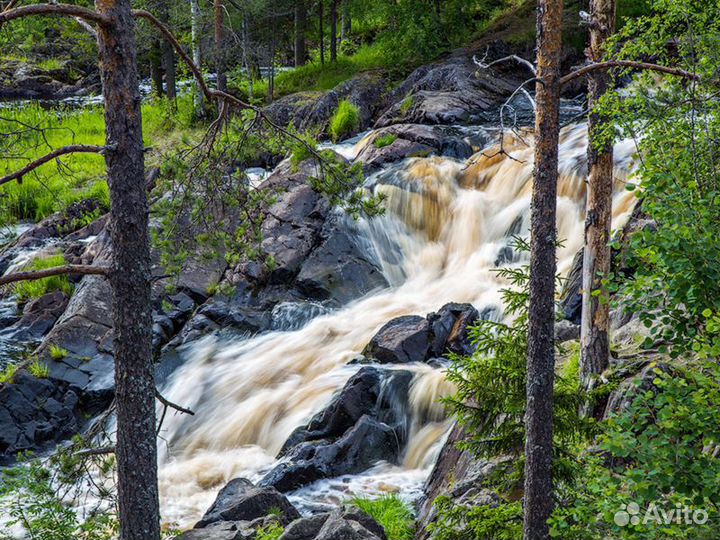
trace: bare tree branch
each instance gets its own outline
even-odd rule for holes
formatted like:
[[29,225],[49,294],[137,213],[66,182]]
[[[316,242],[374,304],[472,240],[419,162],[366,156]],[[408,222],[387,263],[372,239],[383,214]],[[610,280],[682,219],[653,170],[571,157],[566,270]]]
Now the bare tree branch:
[[35,160],[19,170],[10,174],[0,178],[0,185],[6,184],[15,180],[21,181],[24,176],[44,164],[63,155],[75,153],[97,153],[101,154],[108,148],[104,146],[90,145],[71,145],[59,148]]
[[7,5],[6,4],[2,10],[0,10],[2,12],[8,11],[16,6],[19,2],[19,0],[10,0]]
[[633,69],[654,71],[676,76],[695,81],[700,81],[700,77],[693,73],[678,68],[674,68],[651,63],[621,60],[613,60],[609,61],[593,63],[582,67],[562,77],[559,82],[561,86],[567,84],[575,79],[597,70],[619,68],[623,67]]
[[29,16],[40,15],[55,15],[79,18],[88,22],[104,25],[109,24],[109,18],[93,10],[79,6],[67,4],[31,4],[33,5],[24,6],[10,9],[0,12],[0,24],[12,20]]
[[535,76],[536,70],[535,66],[531,62],[516,55],[509,55],[495,60],[488,63],[484,63],[488,53],[486,49],[486,52],[482,59],[478,59],[474,54],[473,57],[473,62],[479,67],[483,69],[487,69],[494,65],[504,62],[509,61],[514,61],[528,68]]
[[106,276],[110,271],[110,267],[89,265],[65,265],[34,271],[16,272],[0,277],[0,286],[15,282],[41,279],[54,276],[71,274],[92,275],[101,275]]
[[82,449],[74,452],[72,456],[82,457],[104,455],[111,454],[115,452],[115,446],[105,446],[103,447]]
[[185,414],[192,415],[196,414],[192,410],[185,408],[167,400],[157,389],[156,392],[156,397],[160,403],[166,407],[172,408],[176,410]]

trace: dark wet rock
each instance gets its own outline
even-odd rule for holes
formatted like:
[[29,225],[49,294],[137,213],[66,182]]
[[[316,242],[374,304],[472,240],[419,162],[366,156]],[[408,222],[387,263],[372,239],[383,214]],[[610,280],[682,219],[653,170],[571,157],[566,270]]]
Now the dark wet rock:
[[401,449],[394,430],[389,426],[365,414],[354,426],[339,439],[333,443],[314,442],[302,443],[294,448],[286,457],[288,461],[282,462],[272,469],[260,482],[260,486],[273,486],[284,493],[321,479],[359,473],[368,469],[375,463],[381,460],[395,461]]
[[362,472],[380,460],[393,462],[398,458],[407,439],[407,402],[412,373],[402,370],[386,370],[375,367],[364,367],[351,378],[325,409],[313,417],[307,425],[297,429],[286,442],[280,454],[284,459],[264,477],[260,484],[274,487],[283,492],[298,488],[320,479]]
[[[344,507],[329,513],[322,513],[296,520],[286,527],[280,538],[282,540],[315,540],[322,537],[320,533],[327,534],[331,531],[337,530],[342,526],[337,522],[351,522],[350,527],[353,531],[348,533],[350,539],[361,527],[374,536],[360,536],[360,538],[376,538],[382,540],[386,540],[385,530],[372,518],[366,514],[352,507]],[[332,525],[326,527],[329,521]]]
[[301,328],[314,318],[329,313],[329,309],[323,305],[316,302],[308,301],[303,302],[283,302],[274,306],[271,313],[271,329],[281,331],[296,330]]
[[280,521],[284,525],[300,517],[299,513],[286,497],[273,488],[265,486],[260,487],[255,485],[245,478],[236,478],[223,487],[218,494],[215,501],[202,518],[195,526],[196,529],[204,528],[213,523],[221,521],[249,521],[266,516],[276,512]]
[[375,335],[363,351],[363,355],[374,359],[381,363],[400,363],[422,362],[427,358],[430,350],[430,325],[426,318],[416,315],[409,315],[396,318],[385,324]]
[[77,433],[81,421],[81,413],[75,387],[71,384],[60,384],[56,381],[36,378],[21,369],[16,374],[12,382],[0,385],[0,464],[8,464],[14,460],[18,452],[48,448],[54,443]]
[[325,522],[315,538],[315,540],[377,540],[379,537],[371,532],[358,522],[353,520],[345,519],[331,515]]
[[467,51],[460,51],[454,55],[433,64],[423,66],[417,69],[390,95],[389,100],[392,104],[382,115],[376,123],[376,128],[398,123],[441,124],[475,123],[494,119],[498,107],[517,87],[517,81],[504,77],[499,77],[490,70],[478,71]]
[[332,214],[326,221],[320,233],[320,243],[303,263],[297,278],[297,288],[309,298],[320,300],[330,300],[337,305],[342,305],[371,291],[387,287],[388,283],[379,268],[379,262],[366,253],[357,243],[358,234],[352,221],[348,217]]
[[[424,157],[431,154],[442,155],[459,159],[465,159],[473,155],[473,149],[460,133],[450,133],[447,128],[417,124],[396,124],[375,131],[367,140],[364,147],[360,151],[356,159],[364,164],[366,171],[373,171],[394,162],[411,157]],[[394,139],[391,143],[384,146],[378,147],[379,142],[384,139],[389,140]]]
[[560,296],[560,303],[559,308],[564,318],[574,324],[579,325],[581,321],[582,299],[582,280],[583,258],[584,248],[581,248],[576,254],[572,263],[571,269],[564,283]]
[[297,445],[304,442],[337,439],[349,430],[366,414],[372,414],[382,422],[396,429],[400,440],[403,441],[405,437],[405,412],[411,373],[403,370],[386,370],[375,367],[363,367],[353,375],[325,409],[314,416],[307,425],[296,429],[283,446],[279,456],[285,455]]
[[61,291],[53,291],[29,302],[24,307],[22,315],[11,327],[3,330],[2,334],[7,335],[10,339],[28,342],[41,339],[53,326],[66,309],[69,300],[66,294]]
[[466,355],[470,354],[474,351],[467,331],[481,316],[471,304],[462,304],[448,303],[437,312],[424,317],[413,315],[399,317],[388,322],[377,332],[363,351],[363,355],[380,363],[401,363],[422,362],[445,355],[449,352]]
[[438,312],[428,315],[427,319],[430,324],[431,334],[431,353],[435,356],[442,356],[449,352],[461,355],[470,355],[475,350],[470,341],[469,328],[475,324],[480,317],[478,311],[470,304],[449,303],[443,306]]
[[[281,98],[266,108],[267,114],[277,122],[284,125],[292,124],[302,131],[315,131],[326,132],[330,119],[337,109],[339,102],[343,100],[347,100],[358,107],[360,116],[359,131],[369,128],[386,103],[385,96],[387,81],[379,75],[370,73],[364,73],[342,83],[327,93],[309,92],[302,92]],[[352,136],[354,132],[345,135]]]

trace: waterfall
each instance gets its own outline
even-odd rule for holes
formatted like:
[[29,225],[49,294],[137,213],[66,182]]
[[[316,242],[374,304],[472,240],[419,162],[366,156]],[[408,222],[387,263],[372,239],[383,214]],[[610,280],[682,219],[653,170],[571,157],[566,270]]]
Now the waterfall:
[[[500,289],[505,285],[493,270],[513,234],[528,235],[533,150],[530,132],[506,139],[504,147],[512,159],[491,147],[464,162],[442,157],[412,158],[369,177],[367,188],[385,196],[386,214],[358,225],[364,245],[375,253],[391,286],[330,313],[322,313],[300,329],[273,332],[236,343],[206,338],[185,351],[188,361],[174,374],[163,392],[170,400],[194,409],[195,416],[171,415],[163,425],[159,474],[164,520],[188,526],[201,516],[224,484],[238,475],[257,480],[275,461],[276,454],[292,431],[321,409],[359,367],[348,364],[364,347],[381,326],[394,317],[411,314],[425,315],[452,301],[472,303],[478,310],[493,309],[500,314]],[[359,492],[399,491],[406,497],[417,495],[451,424],[437,399],[453,391],[440,370],[426,365],[401,366],[414,372],[410,395],[409,439],[401,465],[379,464],[367,473],[343,480],[324,480],[290,495],[293,501],[337,501]],[[561,134],[558,198],[558,237],[565,242],[558,250],[558,272],[566,273],[583,239],[587,136],[584,124],[566,127]],[[617,182],[614,199],[613,226],[621,226],[633,207],[633,195],[622,188],[632,166],[632,144],[624,142],[616,146]],[[366,137],[357,142],[352,154],[368,141]]]

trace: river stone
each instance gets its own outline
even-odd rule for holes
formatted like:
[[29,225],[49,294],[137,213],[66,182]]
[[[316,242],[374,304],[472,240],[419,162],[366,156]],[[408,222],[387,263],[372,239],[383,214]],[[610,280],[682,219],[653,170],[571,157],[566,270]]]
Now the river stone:
[[314,441],[302,443],[296,446],[287,454],[286,459],[270,471],[260,482],[259,486],[272,486],[285,493],[321,479],[363,472],[380,460],[396,461],[401,449],[396,432],[393,428],[367,415],[363,415],[354,426],[335,442]]
[[362,354],[376,360],[380,363],[400,363],[423,362],[427,357],[430,350],[430,324],[425,317],[414,315],[409,315],[396,318],[385,324],[373,337],[364,350]]
[[195,525],[196,529],[204,528],[213,523],[221,521],[250,521],[258,518],[262,518],[277,511],[280,522],[285,525],[300,517],[299,513],[286,497],[272,487],[257,487],[251,482],[243,477],[232,480],[221,489],[212,505],[199,522]]

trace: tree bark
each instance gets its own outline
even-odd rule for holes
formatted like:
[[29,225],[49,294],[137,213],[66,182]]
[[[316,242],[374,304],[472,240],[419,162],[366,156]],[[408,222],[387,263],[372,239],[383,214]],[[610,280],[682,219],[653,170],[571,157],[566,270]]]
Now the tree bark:
[[214,34],[216,62],[216,75],[217,79],[216,84],[217,89],[223,92],[227,90],[227,84],[225,60],[224,41],[224,7],[221,0],[213,0],[214,12]]
[[106,138],[108,149],[105,154],[111,203],[109,230],[113,248],[109,279],[112,289],[115,371],[115,397],[117,405],[117,441],[116,446],[120,540],[160,540],[155,423],[155,388],[151,349],[151,284],[147,197],[144,174],[144,153],[136,57],[135,26],[130,0],[97,0],[97,11],[109,18],[110,24],[97,30],[105,108]]
[[[193,62],[198,68],[202,69],[201,30],[202,28],[201,13],[199,0],[190,0],[191,12],[191,30],[192,52]],[[204,96],[199,84],[196,81],[195,104],[196,110],[201,117],[204,113]]]
[[560,71],[561,35],[563,0],[538,0],[537,17],[537,65],[534,180],[531,207],[531,239],[527,379],[527,390],[524,509],[524,540],[549,540],[548,520],[553,510],[552,489],[554,349],[554,305],[556,262],[556,202],[558,170]]
[[[162,40],[161,48],[162,58],[162,65],[165,76],[166,93],[169,100],[174,103],[176,96],[176,80],[175,57],[172,45],[166,40]],[[169,27],[170,16],[168,7],[167,0],[161,0],[158,4],[158,18],[164,24]]]
[[337,62],[337,0],[331,0],[330,7],[330,24],[331,28],[330,45],[330,58],[331,62]]
[[295,34],[294,53],[295,67],[299,67],[305,64],[307,55],[306,50],[305,36],[306,28],[306,6],[304,0],[296,0],[295,5],[295,22]]
[[[603,120],[593,108],[609,88],[610,78],[608,70],[597,70],[590,73],[588,81],[588,171],[588,188],[586,208],[585,241],[583,260],[581,337],[581,357],[580,368],[582,380],[589,384],[591,377],[601,373],[609,366],[609,306],[607,289],[603,284],[603,278],[610,274],[611,252],[609,244],[611,231],[613,182],[613,148],[611,142],[601,143],[597,140],[597,130],[602,127]],[[615,0],[590,0],[590,46],[587,51],[590,62],[599,62],[602,58],[604,45],[615,29]]]
[[161,54],[161,45],[159,40],[153,40],[150,51],[150,75],[154,92],[157,97],[162,97],[164,94],[162,69]]
[[320,58],[321,65],[324,65],[325,61],[324,36],[324,0],[319,0],[318,5],[319,36]]
[[352,30],[352,18],[350,6],[350,0],[342,0],[342,6],[341,29],[341,36],[340,41],[343,42],[351,34]]

